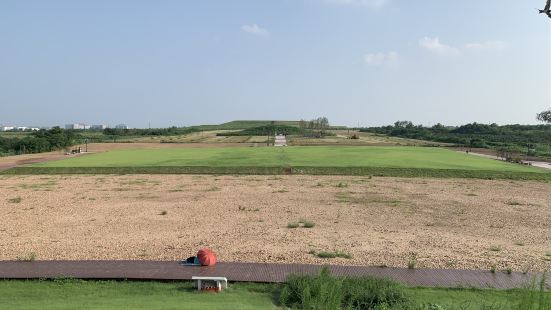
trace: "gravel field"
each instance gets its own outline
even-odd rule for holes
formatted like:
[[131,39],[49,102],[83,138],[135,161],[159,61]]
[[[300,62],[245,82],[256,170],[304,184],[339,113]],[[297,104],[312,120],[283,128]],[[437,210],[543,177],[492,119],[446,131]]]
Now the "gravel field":
[[[416,268],[490,269],[494,264],[498,269],[512,268],[517,271],[534,271],[551,270],[551,183],[535,182],[448,179],[419,179],[317,176],[213,176],[191,175],[123,175],[119,176],[0,176],[0,260],[8,260],[28,257],[33,252],[39,260],[64,259],[123,259],[178,260],[193,255],[198,248],[206,246],[215,250],[222,261],[364,265],[406,267],[416,256]],[[352,258],[321,259],[311,252],[340,252],[350,254]],[[287,228],[288,224],[303,220],[315,223],[314,228]]]

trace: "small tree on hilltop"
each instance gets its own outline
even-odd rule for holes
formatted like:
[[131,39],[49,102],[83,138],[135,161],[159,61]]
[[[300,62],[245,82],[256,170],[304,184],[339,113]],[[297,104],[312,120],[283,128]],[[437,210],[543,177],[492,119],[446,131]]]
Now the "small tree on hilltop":
[[537,119],[540,121],[551,124],[551,108],[550,110],[544,111],[538,114],[537,115]]

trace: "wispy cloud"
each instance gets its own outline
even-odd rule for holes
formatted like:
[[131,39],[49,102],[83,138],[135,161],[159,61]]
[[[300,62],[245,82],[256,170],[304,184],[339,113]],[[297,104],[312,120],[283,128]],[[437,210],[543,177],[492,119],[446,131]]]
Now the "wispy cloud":
[[465,45],[465,49],[472,51],[478,51],[483,52],[490,51],[501,51],[507,48],[507,43],[503,41],[497,40],[493,40],[495,41],[488,41],[481,43],[469,43]]
[[458,47],[442,43],[438,37],[430,38],[432,37],[425,37],[419,41],[419,46],[423,48],[432,53],[443,55],[457,55],[461,54],[466,51],[473,52],[494,52],[501,51],[507,48],[507,43],[503,41],[498,40],[488,41],[480,43],[469,43]]
[[269,35],[269,31],[266,29],[262,28],[256,24],[252,24],[250,25],[244,25],[241,27],[242,31],[246,32],[247,33],[259,36],[267,36]]
[[432,53],[443,55],[456,55],[460,54],[460,50],[452,46],[441,43],[439,38],[437,37],[432,38],[430,37],[424,37],[423,39],[419,40],[419,46],[423,48]]
[[392,52],[385,53],[381,52],[375,53],[368,53],[364,55],[364,62],[366,65],[373,66],[386,66],[384,65],[396,66],[398,63],[399,59],[399,55],[397,52],[391,51]]
[[342,5],[363,6],[373,8],[380,8],[384,6],[390,2],[390,0],[320,0],[323,2],[329,4]]

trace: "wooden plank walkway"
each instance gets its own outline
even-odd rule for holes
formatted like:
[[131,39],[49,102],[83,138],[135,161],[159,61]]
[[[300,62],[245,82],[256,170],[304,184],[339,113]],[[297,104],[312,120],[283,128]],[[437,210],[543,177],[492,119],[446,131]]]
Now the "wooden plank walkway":
[[[117,279],[171,281],[176,280],[191,280],[191,276],[223,276],[234,282],[253,282],[276,283],[284,282],[289,274],[310,274],[318,272],[322,266],[315,265],[250,263],[222,262],[213,267],[183,266],[178,262],[170,261],[36,261],[32,262],[12,261],[0,261],[0,279],[27,279],[67,277],[85,279]],[[334,266],[328,266],[334,275],[343,276],[369,276],[392,279],[409,286],[440,287],[448,287],[453,288],[462,287],[508,289],[520,288],[525,286],[539,275],[533,274],[516,273],[508,274],[499,271],[494,274],[489,271],[475,270],[410,269],[355,266]],[[551,283],[551,276],[548,275],[548,283]]]

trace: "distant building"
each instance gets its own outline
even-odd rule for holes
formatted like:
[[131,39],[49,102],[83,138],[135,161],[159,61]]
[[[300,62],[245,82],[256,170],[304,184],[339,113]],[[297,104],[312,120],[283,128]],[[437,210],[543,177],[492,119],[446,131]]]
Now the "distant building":
[[125,124],[119,124],[114,128],[119,129],[129,129],[129,127]]
[[21,131],[25,131],[29,129],[28,127],[24,126],[20,126],[16,128],[16,130]]
[[0,126],[0,131],[7,131],[14,130],[14,127],[12,126],[7,126],[4,125]]
[[73,123],[75,124],[67,124],[65,125],[65,129],[72,130],[83,130],[90,129],[90,126],[85,124],[77,123]]
[[106,125],[100,124],[102,125],[92,125],[91,124],[90,129],[95,130],[103,130],[109,127]]
[[38,131],[41,129],[36,127],[31,127],[30,130],[33,131]]
[[281,146],[287,146],[286,139],[285,135],[280,135],[276,134],[274,144],[274,146],[278,147]]

